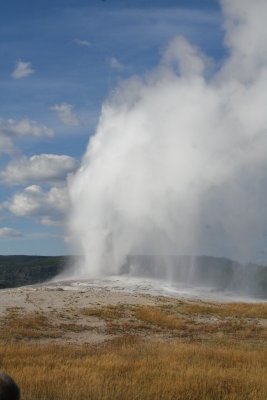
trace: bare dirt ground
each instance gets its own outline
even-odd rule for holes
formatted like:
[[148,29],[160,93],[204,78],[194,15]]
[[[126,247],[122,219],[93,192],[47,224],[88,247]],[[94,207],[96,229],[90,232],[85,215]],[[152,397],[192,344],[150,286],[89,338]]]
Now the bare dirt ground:
[[[51,335],[47,332],[44,336],[44,331],[31,338],[29,334],[29,339],[46,340],[54,342],[62,341],[66,342],[83,343],[99,343],[114,337],[113,333],[107,332],[106,326],[108,320],[117,319],[116,311],[123,307],[125,308],[133,306],[155,306],[161,302],[160,296],[155,296],[144,293],[125,292],[123,288],[116,286],[111,288],[104,285],[101,287],[94,284],[86,286],[82,284],[78,286],[72,282],[64,283],[55,284],[28,286],[18,288],[2,290],[0,293],[0,325],[3,329],[8,319],[13,321],[23,318],[35,318],[40,316],[49,320]],[[57,335],[54,331],[55,326],[63,332]],[[19,340],[23,335],[15,334],[15,339]],[[107,316],[105,310],[109,311],[110,315]]]
[[206,298],[200,299],[202,293],[187,290],[172,292],[162,284],[149,281],[139,280],[124,281],[120,279],[101,280],[54,282],[40,285],[1,290],[0,295],[0,342],[20,341],[57,342],[83,344],[99,344],[123,335],[134,335],[145,339],[156,340],[208,341],[233,338],[238,340],[242,337],[252,343],[262,343],[266,338],[266,328],[267,306],[266,302],[257,303],[253,302],[234,302],[232,298],[219,302],[213,299],[222,300],[221,294],[217,295],[211,292],[206,292]]

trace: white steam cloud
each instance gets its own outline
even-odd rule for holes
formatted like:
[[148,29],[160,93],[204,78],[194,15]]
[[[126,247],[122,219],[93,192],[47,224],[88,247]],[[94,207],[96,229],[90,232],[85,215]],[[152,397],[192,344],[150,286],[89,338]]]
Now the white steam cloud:
[[128,254],[198,254],[225,255],[249,261],[264,247],[264,231],[267,226],[266,199],[267,189],[267,115],[266,111],[267,99],[267,4],[266,0],[222,0],[221,4],[225,19],[225,43],[229,50],[228,58],[220,69],[211,76],[211,61],[183,37],[175,37],[167,48],[158,67],[144,80],[135,78],[125,81],[117,90],[114,96],[105,103],[95,135],[91,138],[81,167],[70,183],[72,210],[70,225],[72,236],[86,258],[81,273],[93,275],[118,272]]

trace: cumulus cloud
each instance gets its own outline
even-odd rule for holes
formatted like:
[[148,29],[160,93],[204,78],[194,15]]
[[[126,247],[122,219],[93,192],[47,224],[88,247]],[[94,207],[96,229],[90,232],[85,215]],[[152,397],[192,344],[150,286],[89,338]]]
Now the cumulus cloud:
[[58,117],[63,124],[70,126],[78,126],[80,123],[78,117],[73,113],[72,108],[73,110],[73,105],[66,103],[60,103],[62,104],[57,104],[51,107],[51,110],[55,111]]
[[64,155],[44,154],[39,155],[35,155],[29,158],[23,156],[8,163],[4,171],[0,172],[0,181],[10,185],[25,184],[31,182],[39,183],[38,182],[54,183],[58,181],[64,181],[69,173],[74,172],[77,168],[78,164],[76,160],[70,156]]
[[37,137],[46,136],[51,137],[54,135],[54,131],[43,124],[37,122],[26,118],[19,120],[9,119],[5,120],[0,118],[0,153],[5,153],[10,154],[14,151],[14,147],[13,140],[17,137],[32,136]]
[[4,228],[0,228],[0,239],[9,238],[14,238],[23,237],[23,234],[20,232],[14,229],[6,227],[2,227]]
[[0,134],[0,154],[3,153],[8,154],[12,154],[14,150],[14,146],[12,140],[9,138],[5,136],[1,135],[1,132]]
[[212,76],[206,73],[207,59],[201,51],[181,37],[174,38],[166,49],[159,66],[146,79],[133,78],[121,84],[113,96],[102,106],[102,112],[95,135],[91,138],[81,167],[70,184],[71,204],[71,236],[75,238],[85,258],[83,274],[117,273],[129,254],[200,254],[221,255],[248,261],[256,257],[260,249],[266,247],[265,233],[267,226],[266,206],[267,136],[267,53],[266,48],[267,26],[267,2],[263,0],[221,0],[225,15],[226,43],[230,54]]
[[44,225],[57,225],[62,224],[69,206],[68,193],[66,187],[52,187],[49,191],[44,191],[39,185],[32,185],[27,187],[21,192],[17,193],[9,200],[4,203],[4,206],[11,214],[22,217],[34,217],[41,221]]
[[81,46],[90,47],[90,45],[91,45],[89,41],[76,38],[72,41],[75,42],[77,45]]
[[29,62],[18,61],[12,74],[10,75],[15,79],[19,79],[27,77],[31,75],[35,72],[33,68],[32,69],[32,64]]
[[43,124],[37,122],[26,118],[20,120],[8,119],[6,120],[0,119],[0,136],[5,136],[9,137],[16,136],[18,137],[23,136],[33,136],[37,137],[44,136],[48,136],[52,137],[54,134],[53,130],[47,127]]
[[117,58],[113,56],[114,57],[110,57],[109,62],[109,66],[113,69],[117,69],[115,70],[121,71],[125,69],[125,66],[119,62]]

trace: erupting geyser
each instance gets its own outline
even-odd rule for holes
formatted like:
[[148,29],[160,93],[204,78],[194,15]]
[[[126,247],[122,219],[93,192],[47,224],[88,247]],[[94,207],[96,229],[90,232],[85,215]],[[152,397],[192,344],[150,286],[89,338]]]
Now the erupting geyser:
[[94,275],[118,272],[129,254],[200,254],[221,255],[248,261],[255,258],[265,246],[267,177],[267,14],[267,0],[221,0],[225,21],[225,44],[229,50],[228,57],[219,69],[197,48],[192,45],[183,37],[175,37],[167,47],[157,68],[143,79],[134,77],[120,84],[115,93],[104,105],[96,132],[91,138],[80,169],[69,183],[72,206],[70,225],[71,234],[85,258],[79,274]]

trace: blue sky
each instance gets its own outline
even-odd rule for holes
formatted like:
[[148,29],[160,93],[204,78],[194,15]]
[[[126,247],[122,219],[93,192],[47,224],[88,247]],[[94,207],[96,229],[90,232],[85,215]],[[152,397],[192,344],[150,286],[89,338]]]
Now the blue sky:
[[66,177],[75,171],[85,151],[90,136],[94,133],[101,110],[101,105],[120,81],[134,75],[144,75],[156,66],[165,47],[175,35],[182,35],[198,46],[218,63],[225,57],[223,42],[222,17],[218,3],[213,0],[194,1],[166,0],[96,0],[84,1],[78,0],[30,1],[24,2],[17,0],[9,1],[3,0],[1,4],[0,23],[0,179],[0,254],[69,254],[71,250],[66,240],[65,216],[68,208],[66,197]]

